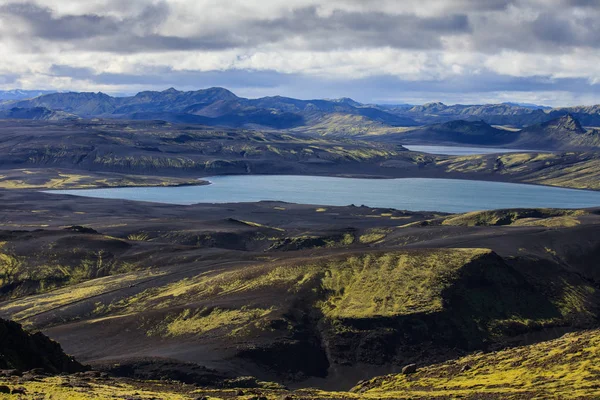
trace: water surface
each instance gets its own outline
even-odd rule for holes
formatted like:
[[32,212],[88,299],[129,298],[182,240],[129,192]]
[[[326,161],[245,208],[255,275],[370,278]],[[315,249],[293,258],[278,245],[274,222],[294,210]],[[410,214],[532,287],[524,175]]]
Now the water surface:
[[440,155],[454,155],[458,156],[467,155],[493,154],[500,153],[527,152],[535,152],[534,150],[512,149],[488,147],[475,147],[453,146],[429,145],[404,145],[402,146],[412,151]]
[[266,175],[240,175],[202,178],[213,184],[201,186],[121,188],[47,191],[51,193],[60,193],[91,197],[145,201],[186,205],[197,203],[253,202],[264,200],[273,200],[307,204],[330,205],[363,205],[417,211],[463,212],[486,209],[547,207],[552,208],[579,208],[600,206],[600,192],[520,184],[463,180],[415,178],[393,179],[362,179],[306,176]]

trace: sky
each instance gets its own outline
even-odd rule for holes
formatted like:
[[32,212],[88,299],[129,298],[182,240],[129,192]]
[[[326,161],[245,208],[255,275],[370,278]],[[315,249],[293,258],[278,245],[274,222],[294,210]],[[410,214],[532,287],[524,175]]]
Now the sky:
[[365,103],[416,104],[437,101],[466,104],[516,102],[560,106],[600,103],[600,0],[168,0],[0,0],[0,89],[34,89],[103,92],[110,94],[131,94],[144,90],[162,90],[173,87],[183,91],[216,86],[226,87],[244,98],[281,95],[306,99],[349,97]]

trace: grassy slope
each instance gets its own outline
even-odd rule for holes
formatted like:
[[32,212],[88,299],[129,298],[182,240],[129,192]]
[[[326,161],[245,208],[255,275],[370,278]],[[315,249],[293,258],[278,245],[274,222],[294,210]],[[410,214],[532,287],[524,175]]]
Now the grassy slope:
[[514,210],[505,210],[477,211],[454,215],[444,218],[441,224],[451,226],[503,226],[507,225],[514,226],[534,226],[557,227],[572,227],[581,224],[577,217],[586,215],[586,211],[582,210],[537,209],[516,209]]
[[413,375],[392,375],[375,378],[354,388],[354,392],[361,392],[364,398],[437,398],[441,399],[457,397],[475,399],[547,399],[551,398],[574,399],[594,399],[600,397],[600,367],[597,363],[600,353],[600,331],[593,330],[588,332],[572,333],[552,341],[490,353],[475,354],[445,363],[421,368]]
[[189,179],[169,177],[143,176],[116,174],[111,174],[99,172],[87,172],[63,169],[59,170],[55,169],[12,169],[10,170],[0,171],[0,189],[75,189],[121,187],[152,186],[168,186],[197,185],[205,183],[196,179]]
[[596,153],[577,153],[570,152],[561,154],[555,153],[516,153],[501,155],[479,155],[439,158],[435,166],[443,168],[445,172],[464,174],[475,176],[479,174],[496,175],[498,178],[526,183],[533,183],[554,186],[584,189],[600,190],[600,159]]
[[[367,349],[364,354],[331,349],[330,359],[341,362],[363,357],[383,357],[380,362],[390,362],[403,346],[412,346],[430,340],[442,347],[479,348],[485,340],[500,341],[513,335],[576,322],[585,325],[593,316],[595,289],[581,279],[559,271],[551,271],[547,277],[537,276],[535,287],[499,257],[485,249],[421,249],[338,257],[299,263],[273,263],[223,271],[215,270],[153,286],[132,295],[111,296],[103,301],[102,293],[114,293],[143,281],[161,276],[159,271],[128,274],[96,279],[51,292],[4,303],[0,310],[28,326],[40,326],[39,314],[62,307],[67,314],[59,317],[48,315],[50,324],[83,317],[68,316],[68,305],[92,299],[93,307],[84,317],[91,329],[118,318],[137,322],[134,329],[144,336],[167,338],[219,338],[251,347],[272,334],[282,339],[307,326],[288,316],[299,312],[297,302],[323,322],[324,340],[335,344],[341,339],[353,345],[369,335],[382,335],[383,344],[392,339],[393,345],[386,354],[380,354],[377,349]],[[283,324],[286,328],[279,330],[271,327]]]
[[[221,298],[278,287],[289,293],[299,292],[305,286],[323,293],[322,299],[314,305],[322,310],[325,316],[333,319],[387,317],[417,313],[439,311],[442,307],[442,292],[457,276],[458,270],[469,262],[490,252],[483,249],[450,249],[444,250],[393,252],[377,255],[353,256],[341,259],[327,260],[317,263],[305,263],[298,265],[266,265],[219,273],[211,273],[179,281],[160,287],[154,287],[137,295],[95,310],[98,315],[128,315],[149,310],[168,309],[201,300]],[[246,322],[268,316],[267,310],[244,307],[238,310],[221,311],[187,310],[168,319],[165,332],[193,333],[195,329],[183,327],[185,323],[198,327],[198,335],[205,330],[198,325],[199,320],[210,321],[218,315],[225,326],[225,319]],[[241,312],[255,316],[247,321],[241,317]],[[275,309],[278,305],[273,303],[269,309]]]

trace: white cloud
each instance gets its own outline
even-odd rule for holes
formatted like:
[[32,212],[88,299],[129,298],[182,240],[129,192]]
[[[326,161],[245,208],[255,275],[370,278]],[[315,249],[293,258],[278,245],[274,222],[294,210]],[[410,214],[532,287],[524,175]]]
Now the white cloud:
[[[149,84],[109,78],[97,79],[97,75],[150,76],[158,71],[171,71],[178,77],[188,73],[247,70],[301,75],[322,83],[328,80],[338,85],[372,77],[392,77],[410,86],[413,99],[458,98],[456,94],[414,89],[415,82],[431,87],[434,80],[443,91],[445,81],[465,83],[465,97],[477,95],[482,99],[506,99],[513,95],[515,101],[569,102],[592,99],[593,84],[600,81],[600,23],[600,10],[596,7],[576,7],[573,0],[403,0],[264,0],[260,1],[236,0],[225,2],[218,0],[34,0],[29,3],[18,0],[0,0],[0,77],[0,87],[20,86],[24,88],[120,91],[132,91],[144,88]],[[571,91],[562,87],[552,88],[552,80],[578,79],[589,83],[588,87],[581,84]],[[531,85],[536,90],[516,89],[511,79],[537,79]],[[56,74],[56,65],[71,67],[61,69],[72,73]],[[476,80],[481,88],[468,87],[471,80]],[[260,92],[272,90],[261,87]]]

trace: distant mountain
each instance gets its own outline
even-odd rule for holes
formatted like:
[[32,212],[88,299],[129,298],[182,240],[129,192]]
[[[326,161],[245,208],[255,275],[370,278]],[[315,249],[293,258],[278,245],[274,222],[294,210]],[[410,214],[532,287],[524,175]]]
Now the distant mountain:
[[567,114],[563,116],[541,124],[530,126],[521,130],[518,136],[518,140],[514,142],[514,145],[522,148],[547,149],[581,149],[600,148],[600,132],[592,129],[588,131],[582,127],[581,123],[571,114]]
[[91,117],[108,113],[112,113],[116,108],[120,100],[102,93],[74,92],[56,93],[44,95],[33,99],[16,102],[11,104],[12,107],[21,108],[33,108],[40,107],[58,111],[63,111],[75,114],[81,117]]
[[34,90],[27,90],[15,89],[13,90],[0,90],[0,101],[5,100],[17,100],[30,99],[47,94],[54,93],[57,91]]
[[503,125],[517,127],[523,127],[540,124],[570,114],[579,120],[584,126],[600,126],[600,105],[559,108],[552,108],[527,104],[508,103],[475,105],[446,105],[440,102],[435,102],[409,108],[392,108],[386,110],[391,113],[413,119],[423,125],[447,122],[455,120],[478,121],[483,121],[491,125]]
[[[303,100],[280,96],[275,96],[252,99],[240,97],[225,88],[214,87],[195,91],[179,91],[173,88],[162,91],[144,91],[132,96],[116,97],[101,93],[72,92],[44,94],[34,98],[22,100],[0,100],[0,110],[45,108],[55,112],[63,112],[83,118],[146,120],[157,120],[201,124],[212,126],[281,129],[297,129],[307,132],[316,127],[316,132],[347,136],[359,136],[374,130],[381,131],[387,128],[425,126],[445,123],[457,120],[521,128],[538,125],[570,114],[585,126],[600,126],[600,105],[549,109],[544,106],[510,103],[474,105],[449,105],[439,102],[413,106],[409,105],[373,105],[363,104],[350,98]],[[500,142],[507,134],[502,132],[496,136]],[[27,117],[27,112],[22,111],[23,118]],[[4,112],[0,118],[8,118]]]
[[448,122],[454,120],[479,121],[483,121],[491,125],[504,125],[517,126],[519,127],[544,122],[551,119],[545,110],[539,109],[533,109],[529,107],[507,104],[461,105],[460,104],[448,106],[440,102],[436,102],[413,107],[408,109],[395,109],[389,111],[399,115],[411,118],[423,124],[439,123]]
[[196,91],[184,92],[171,88],[161,92],[147,91],[128,97],[114,97],[101,93],[54,93],[27,100],[0,105],[0,109],[20,108],[18,109],[42,108],[74,114],[83,118],[95,117],[140,120],[153,120],[157,119],[174,122],[196,123],[213,126],[244,127],[263,127],[277,129],[285,129],[303,126],[311,126],[334,114],[358,116],[374,123],[389,126],[414,126],[418,124],[412,119],[390,113],[373,106],[367,106],[347,98],[331,100],[302,100],[278,96],[250,99],[242,98],[223,88],[212,88]]
[[483,121],[473,121],[457,120],[443,123],[430,125],[405,132],[387,136],[403,142],[404,143],[440,143],[469,145],[492,146],[504,145],[512,142],[516,140],[518,136],[518,132],[495,128]]
[[379,136],[377,140],[402,144],[436,144],[459,145],[494,146],[539,150],[595,150],[600,148],[600,129],[585,129],[577,119],[569,113],[546,122],[529,126],[520,130],[516,129],[501,129],[492,126],[483,121],[472,121],[458,120],[411,129],[404,132],[397,132]]
[[80,119],[76,115],[62,111],[55,111],[44,107],[22,108],[15,107],[8,110],[0,111],[0,119],[16,119],[39,120],[54,121]]
[[355,107],[359,107],[364,105],[350,98],[344,97],[343,98],[335,99],[331,99],[328,101],[344,104],[349,105]]
[[581,124],[585,126],[596,127],[600,127],[600,105],[593,105],[591,106],[580,106],[561,108],[555,108],[549,111],[548,112],[549,120],[555,119],[568,114],[577,119]]
[[504,104],[512,106],[523,107],[533,109],[551,110],[552,108],[553,107],[529,103],[506,102],[505,102],[501,104]]

